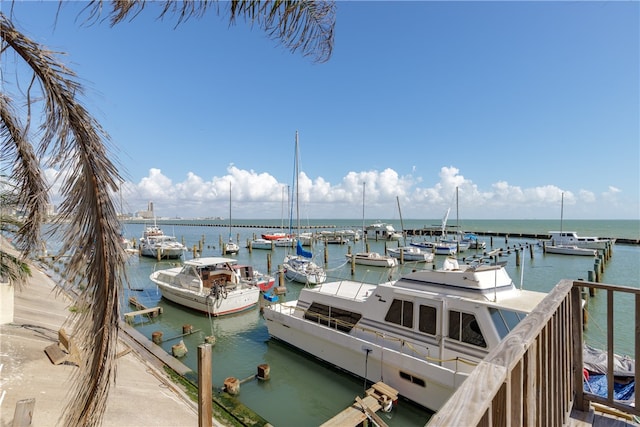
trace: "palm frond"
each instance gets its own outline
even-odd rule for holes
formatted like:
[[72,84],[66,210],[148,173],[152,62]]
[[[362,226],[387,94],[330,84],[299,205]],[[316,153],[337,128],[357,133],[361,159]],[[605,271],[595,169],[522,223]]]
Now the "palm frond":
[[12,184],[16,189],[16,197],[13,201],[4,200],[6,206],[11,203],[28,213],[27,218],[21,222],[19,230],[15,233],[16,239],[15,244],[20,251],[26,255],[37,245],[40,234],[40,228],[46,217],[46,209],[48,202],[48,189],[41,171],[40,166],[32,145],[26,140],[26,132],[17,119],[17,114],[6,94],[0,94],[0,148],[3,159],[10,160],[13,164]]
[[[3,42],[17,54],[32,70],[44,96],[44,118],[42,125],[43,136],[38,150],[41,154],[49,153],[51,157],[49,164],[67,171],[62,187],[63,202],[60,207],[57,229],[63,229],[63,250],[71,255],[66,274],[72,284],[82,280],[88,285],[80,294],[79,303],[90,306],[91,310],[79,310],[74,333],[78,340],[83,352],[83,360],[71,391],[72,395],[64,412],[64,425],[81,426],[99,425],[106,407],[107,395],[115,374],[115,359],[120,313],[119,296],[123,288],[125,255],[119,244],[119,225],[112,195],[117,189],[116,183],[121,180],[114,165],[108,158],[106,148],[108,137],[77,99],[81,92],[81,85],[72,79],[76,76],[55,58],[54,54],[23,35],[0,12],[0,35]],[[42,224],[40,215],[35,215],[31,227],[39,228]],[[18,152],[18,157],[30,154],[23,150]],[[38,190],[31,196],[36,198],[40,195]]]
[[[179,2],[166,0],[161,7],[159,18],[164,18],[170,15],[177,16],[176,26],[192,18],[200,18],[215,4],[217,13],[221,13],[220,5],[225,6],[230,24],[235,23],[238,18],[243,18],[251,24],[257,24],[274,40],[279,42],[292,52],[300,51],[304,57],[312,57],[315,62],[325,62],[329,60],[333,50],[335,18],[335,2],[324,0],[317,1],[309,0],[297,1],[293,0],[281,1],[238,0],[225,2],[188,0]],[[88,15],[87,21],[95,22],[105,12],[112,26],[127,19],[132,20],[142,11],[147,3],[143,0],[117,1],[110,2],[111,10],[105,11],[104,0],[93,0],[86,6],[85,11]]]

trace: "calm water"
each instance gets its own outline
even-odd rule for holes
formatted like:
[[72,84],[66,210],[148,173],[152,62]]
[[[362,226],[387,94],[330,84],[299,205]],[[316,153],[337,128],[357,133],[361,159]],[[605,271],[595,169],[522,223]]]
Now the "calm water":
[[[172,262],[157,262],[151,259],[134,256],[129,261],[130,288],[124,296],[134,295],[147,306],[162,306],[165,314],[154,320],[138,324],[136,328],[150,338],[153,331],[162,331],[165,340],[162,346],[169,352],[180,339],[169,339],[182,333],[182,325],[189,324],[199,331],[183,339],[189,351],[182,361],[194,371],[197,367],[197,347],[207,335],[215,334],[217,341],[213,349],[213,383],[219,388],[226,377],[232,376],[242,380],[255,375],[258,364],[269,363],[272,377],[268,382],[249,381],[242,384],[239,399],[275,426],[311,426],[321,424],[352,403],[356,395],[363,395],[364,386],[362,381],[317,361],[269,338],[264,321],[256,310],[229,317],[210,319],[205,315],[184,309],[163,299],[148,275],[155,269],[171,267]],[[515,283],[531,290],[548,291],[561,279],[586,279],[589,270],[594,270],[593,258],[543,254],[537,246],[532,257],[524,250],[521,267],[515,267],[515,254],[503,256],[502,260],[508,261],[507,269]],[[602,282],[640,288],[640,246],[617,245],[605,272]],[[229,227],[166,225],[159,221],[164,231],[183,240],[191,248],[204,238],[203,256],[220,255],[219,241],[228,239]],[[564,221],[563,230],[576,230],[581,235],[640,239],[640,221]],[[524,221],[466,221],[463,225],[466,230],[518,233],[543,233],[559,228],[559,221]],[[237,256],[240,262],[250,263],[259,271],[267,272],[267,258],[270,253],[274,271],[285,256],[285,248],[277,248],[273,251],[255,250],[250,255],[244,247],[245,241],[267,230],[236,227],[231,234],[239,237],[242,249]],[[423,426],[428,420],[429,412],[403,401],[391,414],[380,414],[390,426]],[[633,350],[633,335],[627,313],[633,313],[632,300],[616,301],[616,322],[623,329],[616,337],[616,352],[629,353]],[[587,334],[590,341],[602,348],[607,341],[599,321],[605,306],[604,295],[598,295],[589,302],[590,315]],[[350,266],[344,263],[348,245],[328,245],[327,250],[328,262],[326,266],[331,279],[350,278]],[[357,266],[356,277],[371,282],[387,280],[390,270]],[[502,248],[506,249],[537,242],[523,239],[487,238],[488,249]],[[304,225],[328,224],[343,228],[362,228],[362,220],[315,220]],[[438,220],[404,220],[405,229],[437,225]],[[138,238],[142,234],[143,224],[125,224],[124,231],[127,237]],[[296,299],[302,284],[286,283],[288,299]],[[281,221],[234,221],[235,224],[259,224],[279,226]],[[317,262],[324,263],[324,245],[314,247]],[[384,243],[369,241],[371,251],[384,252]],[[396,276],[404,269],[413,269],[415,265],[408,264],[390,273]],[[362,242],[354,242],[352,251],[362,250]],[[397,229],[401,229],[399,220],[389,220]],[[443,258],[437,256],[436,262],[440,267]],[[124,311],[132,310],[125,305]]]

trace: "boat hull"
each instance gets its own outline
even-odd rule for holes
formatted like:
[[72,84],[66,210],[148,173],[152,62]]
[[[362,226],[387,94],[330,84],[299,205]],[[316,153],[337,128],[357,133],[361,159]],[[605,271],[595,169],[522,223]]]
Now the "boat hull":
[[580,248],[576,246],[558,246],[548,245],[550,246],[545,246],[545,250],[547,253],[556,254],[570,255],[581,256],[586,256],[597,257],[597,250],[595,249]]
[[257,305],[260,295],[260,288],[248,288],[237,291],[229,292],[226,298],[221,297],[217,298],[210,295],[161,283],[157,283],[163,297],[172,302],[189,308],[216,316],[222,316],[237,313],[251,309]]
[[165,259],[176,259],[181,258],[185,250],[182,248],[156,248],[140,247],[140,255],[147,257]]
[[390,257],[385,257],[377,254],[372,256],[370,253],[358,253],[354,255],[350,254],[346,254],[346,258],[350,261],[353,256],[355,256],[355,264],[362,265],[380,267],[389,268],[397,266],[397,262],[394,258]]
[[[264,314],[269,334],[273,337],[283,342],[350,373],[373,382],[383,381],[398,391],[400,395],[434,411],[440,408],[467,377],[468,373],[456,372],[434,364],[425,364],[423,359],[385,347],[345,333],[337,333],[333,330],[298,318],[280,313],[274,310],[265,310]],[[426,385],[419,385],[405,379],[400,375],[425,379]]]

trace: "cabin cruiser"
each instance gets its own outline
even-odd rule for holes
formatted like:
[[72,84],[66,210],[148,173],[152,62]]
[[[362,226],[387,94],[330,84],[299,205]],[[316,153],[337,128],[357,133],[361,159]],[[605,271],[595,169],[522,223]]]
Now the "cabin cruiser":
[[369,284],[348,280],[325,283],[312,288],[306,287],[301,290],[297,300],[266,305],[263,313],[270,336],[373,383],[381,381],[398,391],[401,396],[434,411],[438,410],[467,377],[476,365],[544,298],[546,294],[517,288],[502,265],[476,264],[459,264],[455,258],[447,258],[442,268],[413,271],[394,281],[378,284]]
[[185,245],[177,241],[176,237],[164,234],[161,228],[156,225],[146,227],[139,242],[139,247],[140,255],[160,259],[175,259],[180,258],[187,249]]
[[378,222],[370,225],[366,226],[364,233],[367,239],[378,240],[398,241],[403,238],[402,233],[397,232],[394,227],[390,224]]
[[581,248],[596,249],[606,249],[608,245],[615,243],[615,239],[611,239],[595,237],[586,237],[580,236],[574,231],[551,231],[549,232],[551,244],[555,246],[576,246]]
[[250,309],[256,306],[259,300],[261,291],[265,292],[272,288],[275,283],[275,277],[263,275],[253,270],[252,266],[246,265],[239,265],[237,259],[222,257],[203,257],[185,261],[182,266],[154,271],[150,276],[151,281],[157,284],[164,298],[181,305],[216,316],[231,314]]

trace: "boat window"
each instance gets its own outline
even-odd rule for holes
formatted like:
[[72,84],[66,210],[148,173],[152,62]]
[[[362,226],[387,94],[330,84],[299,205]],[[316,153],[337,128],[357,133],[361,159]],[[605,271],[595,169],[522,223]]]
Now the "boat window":
[[505,338],[508,333],[515,328],[518,324],[526,315],[526,314],[509,310],[494,308],[489,308],[490,314],[497,331],[501,339]]
[[350,332],[357,322],[361,319],[362,315],[361,314],[345,310],[333,307],[331,307],[330,310],[331,327],[333,327],[343,332]]
[[419,330],[428,334],[432,335],[436,335],[436,308],[434,307],[424,305],[420,305],[419,312]]
[[487,346],[477,321],[474,315],[453,310],[449,310],[449,338],[481,347],[486,348]]
[[313,303],[305,313],[304,317],[305,319],[319,323],[323,325],[332,327],[343,332],[350,332],[357,322],[361,319],[362,315],[358,313],[317,303]]
[[409,328],[413,328],[413,302],[398,299],[394,299],[385,317],[385,321],[400,325]]
[[317,303],[313,303],[305,313],[304,318],[328,326],[329,322],[329,306],[322,304]]
[[420,386],[425,387],[426,383],[422,378],[416,377],[407,373],[403,371],[400,371],[400,377],[413,383]]

